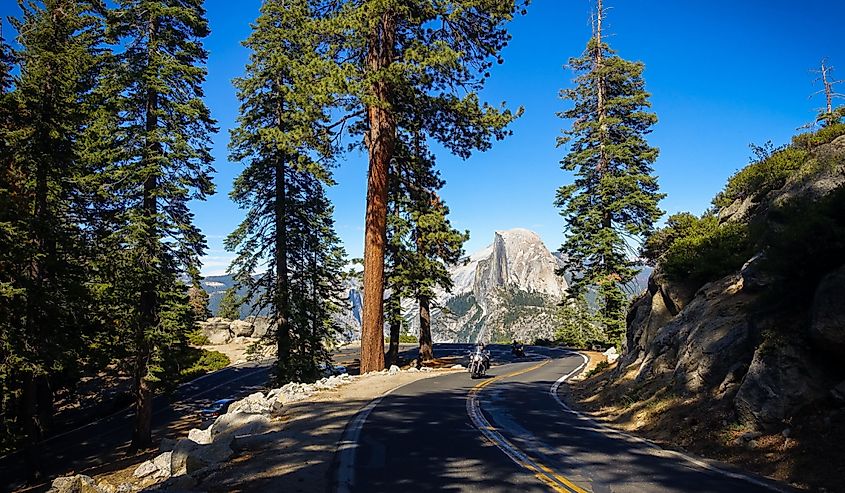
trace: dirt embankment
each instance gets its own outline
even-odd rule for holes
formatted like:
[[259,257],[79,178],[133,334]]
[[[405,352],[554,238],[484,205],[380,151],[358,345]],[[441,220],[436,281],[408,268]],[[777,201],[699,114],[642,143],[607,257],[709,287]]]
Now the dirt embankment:
[[[794,418],[790,427],[780,432],[764,433],[739,423],[730,401],[709,396],[685,397],[674,392],[669,388],[643,399],[638,393],[639,386],[626,374],[611,380],[615,364],[600,372],[570,384],[568,398],[578,409],[604,424],[653,441],[665,448],[682,451],[732,464],[749,471],[789,483],[800,490],[823,492],[845,491],[840,481],[845,471],[842,464],[845,453],[845,413],[829,414],[828,410],[812,407]],[[629,385],[620,385],[618,380],[626,380],[627,376]]]

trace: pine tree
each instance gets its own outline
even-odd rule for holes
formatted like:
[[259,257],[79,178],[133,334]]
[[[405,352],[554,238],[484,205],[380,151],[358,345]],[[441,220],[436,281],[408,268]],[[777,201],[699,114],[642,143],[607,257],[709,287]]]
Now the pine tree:
[[251,35],[244,44],[252,52],[245,77],[235,80],[241,107],[238,127],[232,131],[230,147],[232,160],[246,163],[246,168],[236,180],[231,197],[248,215],[227,239],[226,247],[238,253],[230,268],[239,284],[247,288],[247,299],[257,299],[256,310],[269,308],[277,346],[276,379],[281,382],[314,378],[319,363],[328,359],[323,343],[332,331],[332,314],[337,310],[335,288],[341,275],[342,254],[332,223],[332,209],[323,187],[333,184],[330,166],[334,153],[332,135],[328,127],[328,112],[335,91],[328,89],[325,68],[328,60],[321,49],[325,45],[315,24],[317,16],[308,0],[270,1],[264,3]]
[[185,286],[180,277],[198,269],[200,256],[205,249],[205,239],[193,223],[193,216],[188,207],[189,200],[202,200],[214,190],[210,177],[211,172],[210,137],[217,129],[202,98],[207,54],[200,41],[210,32],[201,0],[120,0],[111,18],[109,34],[122,51],[118,53],[115,73],[108,79],[110,102],[117,117],[117,126],[101,138],[109,143],[115,154],[112,165],[105,170],[105,189],[114,197],[113,242],[121,246],[122,262],[128,264],[116,287],[130,303],[132,334],[128,343],[132,348],[136,418],[133,434],[133,447],[147,447],[150,442],[153,391],[174,351],[183,345],[191,320]]
[[621,341],[625,328],[624,310],[627,304],[627,298],[621,286],[633,279],[637,269],[629,254],[628,241],[648,234],[661,214],[658,204],[661,197],[652,167],[659,150],[649,146],[645,138],[658,118],[645,110],[650,105],[642,76],[644,64],[625,60],[615,54],[602,39],[603,4],[599,0],[594,34],[581,57],[570,59],[569,65],[577,74],[574,87],[561,92],[562,98],[573,102],[573,107],[558,114],[574,123],[558,140],[558,146],[569,144],[569,152],[561,161],[562,169],[575,173],[574,183],[560,187],[554,204],[560,208],[566,224],[566,241],[560,249],[568,255],[567,269],[575,274],[571,287],[574,296],[583,296],[588,289],[596,288],[599,302],[600,323],[608,339],[615,342]]
[[463,254],[462,244],[470,237],[468,232],[461,233],[453,228],[447,218],[448,210],[438,193],[445,183],[435,168],[435,160],[411,124],[412,130],[407,131],[404,123],[399,126],[400,130],[396,155],[390,172],[388,229],[387,234],[386,285],[390,293],[385,303],[385,311],[389,329],[389,348],[385,356],[385,367],[396,363],[402,326],[405,321],[401,311],[401,299],[408,297],[415,299],[419,312],[419,362],[433,360],[431,325],[431,303],[436,287],[450,291],[452,284],[447,265],[457,264]]
[[364,141],[369,154],[369,161],[365,234],[361,372],[378,371],[384,367],[383,308],[389,169],[397,151],[397,126],[404,120],[417,122],[421,139],[435,139],[452,153],[465,158],[474,150],[487,150],[492,139],[503,139],[507,134],[506,127],[517,115],[503,108],[495,108],[480,101],[478,95],[494,59],[501,63],[500,52],[510,38],[504,27],[517,10],[517,1],[479,2],[468,0],[451,0],[443,2],[384,0],[368,0],[363,2],[340,1],[337,11],[328,16],[327,30],[341,41],[341,46],[333,51],[341,61],[337,72],[346,76],[348,83],[341,96],[348,119],[363,114],[363,120],[349,128],[365,135]]
[[237,290],[233,287],[225,290],[222,298],[220,302],[216,316],[219,317],[231,320],[235,320],[240,319],[240,308],[242,301],[237,294]]
[[209,307],[209,295],[202,287],[198,280],[194,279],[187,293],[194,321],[203,321],[209,318],[211,314]]
[[43,2],[19,2],[24,17],[11,21],[17,31],[20,50],[13,55],[21,67],[18,77],[10,77],[12,54],[3,42],[0,76],[1,100],[0,116],[3,169],[0,173],[0,227],[3,247],[0,255],[0,342],[4,355],[0,363],[4,407],[18,407],[20,429],[25,437],[30,462],[34,465],[35,443],[51,423],[54,385],[65,383],[76,374],[81,355],[86,349],[85,338],[89,329],[85,316],[90,299],[87,291],[83,220],[88,206],[80,188],[88,173],[78,141],[89,120],[88,100],[96,84],[100,57],[99,45],[102,33],[102,17],[96,6],[89,2],[74,0],[50,0]]

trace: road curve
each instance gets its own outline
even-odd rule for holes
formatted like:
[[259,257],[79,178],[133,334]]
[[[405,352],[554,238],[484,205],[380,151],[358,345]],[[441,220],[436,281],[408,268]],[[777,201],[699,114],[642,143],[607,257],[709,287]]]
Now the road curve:
[[659,449],[644,441],[616,433],[564,408],[550,391],[560,377],[577,371],[583,362],[581,355],[537,349],[553,359],[515,363],[492,368],[486,380],[472,380],[465,372],[424,380],[397,389],[378,402],[361,425],[355,446],[353,483],[336,484],[338,491],[372,492],[431,491],[461,492],[465,491],[520,492],[546,491],[612,493],[645,492],[695,492],[702,493],[736,491],[753,493],[790,490],[775,482],[730,471],[727,467],[693,459]]

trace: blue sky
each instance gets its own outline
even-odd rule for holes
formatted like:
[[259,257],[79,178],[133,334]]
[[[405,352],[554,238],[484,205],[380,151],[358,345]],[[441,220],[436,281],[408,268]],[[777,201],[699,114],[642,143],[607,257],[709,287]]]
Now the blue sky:
[[[655,167],[663,193],[669,194],[661,205],[668,214],[684,210],[702,213],[729,176],[748,162],[748,144],[772,140],[776,145],[787,142],[797,128],[811,120],[823,101],[808,96],[820,87],[811,85],[815,75],[810,72],[825,57],[840,69],[837,76],[845,80],[845,40],[838,25],[845,16],[845,2],[824,0],[687,1],[607,0],[609,44],[624,58],[644,61],[646,85],[659,121],[648,141],[662,150]],[[527,14],[511,23],[512,42],[504,51],[505,64],[495,66],[483,97],[493,103],[505,101],[512,107],[524,106],[525,114],[512,127],[514,135],[466,161],[438,152],[438,165],[447,183],[443,193],[455,225],[472,233],[466,246],[468,253],[490,244],[494,230],[524,227],[537,231],[552,250],[563,241],[563,223],[552,203],[556,188],[572,179],[558,167],[564,150],[555,148],[555,139],[568,124],[554,115],[567,107],[558,97],[558,90],[569,85],[573,75],[564,68],[568,58],[580,54],[590,34],[589,0],[533,0]],[[242,74],[249,52],[239,43],[249,35],[250,23],[257,17],[260,0],[210,0],[206,2],[212,33],[205,43],[210,52],[206,90],[207,102],[222,131],[213,140],[218,193],[205,202],[192,204],[197,223],[208,237],[209,249],[203,272],[210,275],[223,272],[231,255],[223,250],[222,241],[244,215],[227,198],[233,180],[242,167],[227,160],[228,130],[234,125],[238,106],[230,80]],[[355,153],[341,159],[335,174],[338,185],[329,191],[336,208],[336,227],[351,257],[362,256],[366,174],[366,156]],[[3,0],[0,15],[16,15],[19,11],[11,0]],[[5,21],[3,33],[11,33]]]

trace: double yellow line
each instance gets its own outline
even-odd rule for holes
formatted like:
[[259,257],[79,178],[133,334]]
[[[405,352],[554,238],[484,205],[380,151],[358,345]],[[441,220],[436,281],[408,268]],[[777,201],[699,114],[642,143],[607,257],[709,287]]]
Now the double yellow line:
[[557,473],[537,460],[518,448],[500,433],[483,415],[478,400],[478,395],[481,390],[499,380],[516,376],[533,371],[549,363],[550,359],[530,367],[486,380],[476,385],[469,391],[466,404],[468,414],[474,425],[481,431],[484,436],[499,448],[512,460],[519,465],[530,471],[541,481],[549,486],[554,492],[569,493],[590,493],[562,475]]

